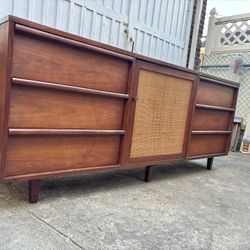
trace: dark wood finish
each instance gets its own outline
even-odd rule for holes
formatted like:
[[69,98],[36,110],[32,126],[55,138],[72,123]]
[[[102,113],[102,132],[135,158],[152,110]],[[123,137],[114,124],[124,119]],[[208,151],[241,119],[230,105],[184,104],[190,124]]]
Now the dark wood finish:
[[210,135],[204,134],[202,135],[192,135],[189,150],[189,156],[195,156],[212,154],[227,153],[226,148],[228,136],[227,134],[223,135],[219,134]]
[[[228,125],[229,130],[232,131],[233,131],[234,120],[235,114],[235,109],[234,112],[231,113],[231,117],[230,121]],[[235,91],[233,101],[233,107],[236,107],[237,102],[238,94],[239,89],[235,89]],[[228,138],[226,149],[226,151],[227,153],[230,149],[230,145],[233,132],[232,134],[231,132],[231,134]]]
[[127,101],[125,105],[123,120],[123,130],[127,132],[125,134],[122,138],[121,143],[120,155],[119,160],[121,165],[126,163],[129,156],[129,150],[130,148],[128,146],[130,142],[130,138],[132,137],[132,127],[133,125],[131,121],[133,118],[134,114],[132,108],[132,106],[135,100],[135,97],[131,95],[133,95],[133,89],[135,85],[135,79],[136,73],[137,63],[135,60],[131,65],[129,72],[128,81],[128,86],[127,91],[129,95],[129,99]]
[[13,65],[12,72],[12,77],[33,80],[63,84],[72,84],[72,86],[94,89],[120,93],[126,93],[127,89],[127,82],[129,66],[129,62],[112,56],[103,54],[100,56],[96,51],[81,49],[51,40],[47,39],[42,39],[36,36],[28,36],[22,33],[16,33],[15,36]]
[[[197,72],[193,70],[189,69],[176,65],[159,60],[130,52],[122,49],[105,44],[86,38],[82,37],[59,30],[46,26],[20,18],[11,15],[3,21],[9,21],[15,24],[16,25],[21,25],[42,31],[46,32],[47,33],[56,35],[64,38],[68,38],[74,41],[76,41],[99,48],[100,48],[118,53],[122,55],[129,56],[135,59],[143,60],[145,61],[149,61],[155,64],[167,67],[171,69],[171,68],[176,69],[182,72],[186,72],[193,73],[197,74]],[[202,73],[202,75],[206,76],[206,74]],[[231,82],[231,84],[236,84],[233,82]],[[224,78],[220,80],[224,81]],[[210,76],[208,75],[208,77],[212,77]],[[215,78],[218,79],[220,78]]]
[[128,94],[115,93],[113,92],[103,91],[92,89],[84,88],[80,87],[76,87],[68,85],[58,84],[46,82],[37,81],[25,79],[16,78],[12,78],[12,83],[20,85],[38,87],[52,89],[68,91],[72,92],[88,94],[95,95],[110,97],[119,98],[128,99]]
[[222,111],[234,112],[236,110],[233,108],[228,108],[217,106],[210,105],[200,104],[196,104],[197,109],[198,108],[205,109],[215,110]]
[[198,158],[208,156],[214,156],[227,154],[229,149],[230,140],[232,133],[232,126],[238,91],[237,85],[229,83],[216,79],[201,76],[200,79],[197,91],[195,110],[193,115],[192,130],[188,150],[188,158]]
[[203,104],[217,106],[229,108],[233,108],[234,88],[231,88],[227,86],[219,85],[206,81],[201,81],[197,92],[197,103],[199,104]]
[[203,154],[191,156],[187,156],[187,159],[190,160],[200,159],[204,158],[215,157],[224,156],[228,154],[228,152],[223,152],[225,153],[213,153]]
[[9,21],[6,19],[0,24],[0,90],[1,88],[0,95],[0,183],[4,181],[5,175],[5,170],[7,150],[8,138],[8,122],[9,106],[10,84],[10,76],[12,60],[13,48],[13,43],[14,23]]
[[103,96],[91,95],[87,95],[79,93],[69,92],[59,90],[33,87],[19,86],[12,86],[11,97],[9,123],[9,127],[16,128],[72,128],[95,129],[122,129],[124,106],[124,100],[117,98],[111,98]]
[[207,158],[207,170],[211,170],[213,165],[214,157],[210,157],[212,158]]
[[10,177],[11,176],[29,174],[34,174],[52,171],[84,168],[113,165],[118,164],[119,158],[119,154],[120,136],[118,135],[72,135],[57,136],[51,135],[28,135],[26,136],[10,136],[9,141],[5,175]]
[[221,130],[215,131],[217,130],[210,130],[212,131],[208,130],[204,131],[206,130],[195,130],[197,131],[192,131],[192,135],[207,135],[222,134],[231,134],[231,131],[225,131]]
[[220,112],[222,111],[204,109],[196,108],[192,124],[192,129],[195,130],[226,130],[229,128],[228,125],[231,121],[231,112]]
[[145,174],[144,181],[147,183],[151,181],[152,174],[153,168],[153,166],[146,166],[145,169]]
[[232,88],[238,89],[239,87],[237,83],[233,82],[227,80],[227,82],[224,82],[226,81],[218,78],[213,77],[215,76],[209,75],[208,75],[201,73],[200,76],[200,78],[202,81],[206,81],[211,83],[215,83],[217,85],[222,85],[227,87]]
[[[0,182],[17,181],[30,181],[30,201],[35,203],[38,199],[40,179],[45,178],[87,172],[105,171],[146,166],[145,181],[149,181],[153,165],[182,159],[211,158],[228,154],[237,97],[238,85],[233,82],[211,76],[123,50],[116,48],[14,17],[9,17],[0,24],[0,144],[1,163],[0,168]],[[191,82],[192,87],[184,127],[181,131],[183,139],[179,153],[168,151],[168,147],[163,151],[140,157],[131,157],[131,148],[137,103],[144,100],[138,98],[140,70],[149,71],[166,76],[173,81]],[[155,122],[165,115],[167,109],[155,107],[151,112],[158,112]],[[166,121],[173,124],[177,121],[169,113],[164,123],[173,128]],[[184,95],[173,101],[170,105],[183,101]],[[164,93],[169,83],[164,84],[159,80]],[[152,99],[162,97],[158,91]],[[164,138],[164,133],[157,134]],[[171,94],[171,98],[178,95]],[[160,129],[156,125],[153,129]],[[157,102],[151,101],[152,105]]]
[[9,128],[9,135],[55,135],[121,135],[125,134],[125,131],[123,130],[97,130],[77,129],[27,129],[13,128]]
[[0,106],[1,110],[0,115],[0,127],[1,125],[0,134],[0,153],[1,157],[0,170],[0,180],[3,180],[3,176],[5,160],[5,156],[6,150],[5,151],[6,137],[6,132],[3,128],[5,127],[6,119],[6,110],[5,112],[6,106],[6,94],[8,90],[7,83],[8,74],[7,76],[8,61],[7,56],[8,58],[8,44],[9,24],[10,23],[6,22],[1,25],[0,26],[0,84],[1,92],[4,93],[0,95]]
[[40,179],[35,179],[37,180],[30,180],[28,183],[29,200],[30,203],[37,203],[39,198],[39,193],[40,189],[41,181]]
[[135,61],[132,66],[130,70],[128,86],[129,95],[130,97],[126,105],[124,120],[124,124],[123,125],[126,132],[122,142],[121,149],[121,154],[120,163],[123,164],[127,164],[129,160],[130,156],[130,150],[132,141],[133,131],[133,125],[134,121],[135,109],[137,97],[136,98],[137,90],[137,83],[139,80],[139,73],[138,75],[139,69],[139,65],[138,61]]
[[130,61],[134,61],[135,60],[133,57],[114,52],[110,51],[111,50],[104,49],[91,45],[70,39],[60,36],[46,32],[28,27],[23,25],[17,24],[15,26],[15,30],[23,32],[28,32],[26,33],[41,37],[42,39],[46,38],[47,39],[53,40],[58,42],[72,46],[73,46],[90,50],[105,54],[111,56],[120,58],[126,60]]
[[199,76],[199,78],[206,78],[222,83],[222,84],[226,82],[227,85],[236,88],[240,86],[233,81],[227,80],[201,72],[200,72],[176,65],[163,61],[138,54],[122,49],[112,46],[95,41],[87,38],[82,37],[66,32],[59,30],[43,25],[23,19],[15,16],[10,15],[3,19],[3,23],[8,21],[17,25],[21,25],[42,31],[62,37],[72,39],[70,40],[76,41],[96,47],[115,52],[124,55],[129,56],[135,59],[141,60],[146,62],[150,62],[162,66],[177,70],[181,72],[191,73]]
[[59,177],[73,175],[85,173],[102,172],[107,172],[113,170],[113,171],[119,169],[129,169],[133,167],[139,167],[137,166],[129,166],[117,164],[116,165],[100,166],[95,167],[75,168],[66,169],[49,171],[36,173],[27,174],[23,174],[12,176],[6,176],[4,180],[5,182],[24,181],[25,181],[36,178],[43,179],[50,178],[54,178],[55,176]]

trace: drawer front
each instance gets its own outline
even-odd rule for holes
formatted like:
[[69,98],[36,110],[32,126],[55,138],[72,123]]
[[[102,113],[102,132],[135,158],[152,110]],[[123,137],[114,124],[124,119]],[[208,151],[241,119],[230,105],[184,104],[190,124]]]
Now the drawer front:
[[13,59],[12,77],[51,82],[72,85],[82,87],[115,92],[125,93],[127,90],[127,84],[129,68],[129,62],[123,59],[93,51],[88,49],[72,46],[59,42],[29,34],[16,31],[15,36]]
[[197,98],[197,103],[202,104],[231,108],[234,104],[234,89],[230,87],[220,85],[211,83],[201,80],[199,86],[198,85]]
[[12,88],[11,95],[9,122],[9,127],[18,128],[70,128],[93,129],[122,129],[124,106],[125,101],[123,99],[113,98],[103,96],[91,95],[80,93],[35,87],[27,86],[20,86],[14,84]]
[[198,108],[195,110],[194,117],[192,127],[193,130],[209,130],[209,131],[213,130],[217,131],[220,130],[225,131],[229,129],[231,121],[231,116],[233,115],[229,112],[213,110],[203,109]]
[[227,148],[228,135],[192,135],[191,140],[189,147],[189,156],[204,156],[212,154],[220,154],[227,153],[226,150],[227,152],[226,146]]
[[67,135],[63,136],[10,136],[9,141],[5,175],[8,177],[13,176],[29,174],[35,174],[58,171],[81,169],[92,167],[113,165],[118,163],[120,139],[120,136],[78,136]]

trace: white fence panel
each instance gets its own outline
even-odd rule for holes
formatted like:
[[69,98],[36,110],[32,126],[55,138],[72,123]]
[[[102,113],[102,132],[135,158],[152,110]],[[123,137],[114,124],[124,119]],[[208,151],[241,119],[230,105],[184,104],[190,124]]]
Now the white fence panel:
[[90,0],[0,0],[0,18],[10,14],[17,16],[46,25],[72,33],[125,49],[132,50],[137,53],[180,65],[186,65],[188,44],[190,34],[193,5],[194,0]]
[[216,11],[214,8],[210,13],[209,25],[206,44],[206,54],[215,53],[237,52],[250,51],[250,13],[220,18],[216,18]]

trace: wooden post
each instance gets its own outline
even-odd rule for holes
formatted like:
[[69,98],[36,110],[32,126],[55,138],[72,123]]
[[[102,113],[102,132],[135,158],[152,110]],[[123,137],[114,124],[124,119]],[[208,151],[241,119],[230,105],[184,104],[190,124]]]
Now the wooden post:
[[154,166],[146,166],[145,173],[145,178],[144,179],[146,183],[150,182],[152,174],[152,167]]
[[211,170],[212,169],[214,157],[210,158],[207,158],[207,170]]
[[41,180],[39,179],[35,180],[30,180],[28,183],[29,198],[29,202],[32,203],[36,203],[38,201],[40,188],[41,182]]

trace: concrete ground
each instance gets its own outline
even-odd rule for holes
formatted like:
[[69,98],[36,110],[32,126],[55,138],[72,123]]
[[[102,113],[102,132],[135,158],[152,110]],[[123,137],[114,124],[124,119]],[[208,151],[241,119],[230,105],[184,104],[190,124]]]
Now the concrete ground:
[[180,162],[156,168],[151,183],[147,184],[142,181],[144,168],[101,174],[92,174],[43,181],[39,203],[33,205],[26,202],[27,183],[0,185],[0,249],[33,249],[40,249],[44,250],[53,249],[59,250],[64,249],[178,249],[226,249],[239,250],[250,249],[250,156],[232,152],[228,157],[215,158],[213,171],[205,170],[205,160],[186,162]]

